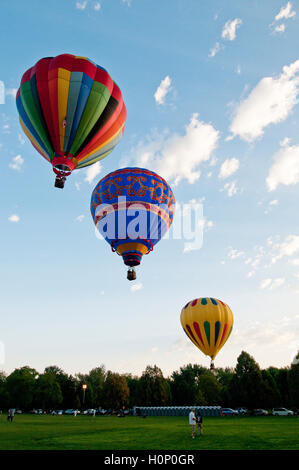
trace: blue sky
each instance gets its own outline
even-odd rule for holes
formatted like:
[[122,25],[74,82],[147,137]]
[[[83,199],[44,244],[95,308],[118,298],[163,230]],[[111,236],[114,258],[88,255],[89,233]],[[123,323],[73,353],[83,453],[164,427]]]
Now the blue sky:
[[[229,304],[235,316],[234,330],[228,342],[215,359],[216,366],[235,366],[238,355],[244,350],[251,354],[262,367],[290,365],[299,348],[299,242],[298,219],[299,171],[298,104],[299,78],[298,34],[299,2],[220,1],[202,2],[194,0],[116,0],[14,1],[1,0],[1,57],[0,80],[4,88],[0,109],[1,221],[0,282],[1,288],[0,331],[1,350],[5,352],[0,367],[7,372],[27,364],[40,371],[54,363],[71,373],[84,372],[101,364],[114,371],[140,374],[148,364],[157,364],[166,375],[190,362],[209,366],[209,360],[187,340],[180,326],[180,310],[191,299],[208,296],[218,298]],[[88,57],[108,70],[122,90],[128,113],[124,138],[108,157],[87,170],[74,171],[62,191],[53,188],[54,176],[50,166],[35,151],[20,128],[14,98],[23,72],[41,58],[67,52]],[[154,252],[144,258],[135,283],[129,283],[121,259],[111,253],[109,246],[97,237],[89,210],[91,193],[98,180],[110,171],[127,165],[148,167],[167,179],[179,204],[199,203],[203,205],[203,243],[201,249],[187,250],[185,238],[175,239],[172,234],[157,245]]]

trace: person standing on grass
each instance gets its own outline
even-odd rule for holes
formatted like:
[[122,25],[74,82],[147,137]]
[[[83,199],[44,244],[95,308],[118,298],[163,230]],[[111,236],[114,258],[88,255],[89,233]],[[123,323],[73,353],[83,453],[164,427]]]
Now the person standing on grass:
[[194,408],[190,411],[189,416],[189,424],[191,427],[191,436],[193,440],[195,436],[195,431],[196,419],[195,414],[195,410]]
[[9,409],[8,411],[7,420],[11,422],[13,421],[14,415],[14,411],[13,409]]
[[196,414],[196,419],[197,427],[199,435],[202,435],[203,421],[202,416],[199,410],[198,410]]

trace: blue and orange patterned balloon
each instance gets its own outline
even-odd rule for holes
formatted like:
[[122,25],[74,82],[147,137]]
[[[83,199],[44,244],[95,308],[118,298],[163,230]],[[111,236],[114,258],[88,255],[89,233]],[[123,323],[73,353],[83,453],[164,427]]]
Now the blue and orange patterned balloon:
[[214,369],[213,361],[219,351],[225,344],[232,330],[234,321],[233,314],[229,306],[222,301],[214,298],[199,298],[189,302],[185,306],[182,310],[180,318],[182,327],[189,338],[204,354],[210,356],[212,361],[210,369]]
[[140,264],[143,255],[148,254],[167,232],[173,220],[175,205],[175,199],[170,187],[162,177],[150,170],[138,168],[124,168],[112,172],[100,180],[94,189],[91,199],[91,213],[96,226],[100,233],[111,246],[112,250],[122,256],[125,265],[132,269]]

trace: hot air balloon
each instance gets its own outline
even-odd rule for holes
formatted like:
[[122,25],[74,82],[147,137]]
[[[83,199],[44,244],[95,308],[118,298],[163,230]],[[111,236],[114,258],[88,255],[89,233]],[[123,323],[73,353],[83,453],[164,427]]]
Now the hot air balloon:
[[46,160],[50,162],[56,175],[55,186],[63,189],[66,177],[75,169],[83,168],[96,162],[107,156],[120,140],[123,134],[126,117],[126,108],[119,88],[105,69],[86,58],[67,54],[41,59],[32,67],[24,73],[16,97],[16,101],[21,127],[35,148]]
[[182,310],[180,318],[182,327],[189,338],[204,354],[211,357],[211,370],[214,370],[214,359],[229,337],[233,327],[233,314],[229,306],[220,300],[213,298],[200,298],[189,302],[185,306]]
[[171,188],[163,178],[150,170],[138,168],[124,168],[112,172],[99,181],[92,194],[91,201],[91,213],[96,226],[100,233],[111,246],[112,250],[122,257],[125,265],[129,267],[127,277],[130,281],[136,279],[135,267],[141,263],[143,255],[150,253],[169,228],[173,220],[175,200]]

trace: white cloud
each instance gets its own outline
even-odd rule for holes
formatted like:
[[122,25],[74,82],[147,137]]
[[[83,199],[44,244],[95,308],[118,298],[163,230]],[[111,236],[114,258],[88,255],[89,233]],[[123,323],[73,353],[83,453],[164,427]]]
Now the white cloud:
[[222,38],[226,40],[233,41],[236,37],[236,30],[241,26],[242,22],[243,21],[239,18],[235,18],[237,19],[227,21],[224,26],[224,27],[222,31]]
[[230,248],[227,255],[229,258],[234,259],[241,257],[245,256],[243,251],[239,251],[236,249]]
[[184,135],[161,133],[149,139],[147,143],[141,143],[135,148],[132,151],[133,158],[137,165],[150,167],[169,182],[172,181],[177,185],[182,179],[186,179],[191,184],[198,180],[201,174],[200,165],[209,160],[218,143],[219,133],[211,124],[207,124],[199,120],[198,114],[193,114],[189,122],[186,126]]
[[292,6],[291,2],[289,2],[283,7],[282,7],[278,14],[275,17],[275,21],[279,21],[283,19],[289,19],[295,17],[296,13],[293,9],[292,11]]
[[155,101],[160,105],[165,103],[165,98],[166,96],[169,92],[171,88],[171,78],[168,76],[166,76],[161,82],[156,91],[154,94]]
[[242,101],[236,109],[235,114],[230,129],[232,133],[232,138],[238,134],[244,140],[250,142],[262,136],[265,128],[271,124],[276,124],[286,119],[292,111],[293,107],[297,104],[297,100],[299,81],[299,59],[288,66],[284,66],[281,75],[276,78],[268,77],[262,78],[255,88],[250,92],[249,96]]
[[277,243],[273,244],[273,248],[272,263],[274,263],[278,260],[284,257],[288,257],[292,256],[299,251],[299,235],[295,235],[291,234],[293,235],[288,235],[282,243]]
[[222,47],[219,42],[216,42],[215,46],[214,47],[210,49],[210,52],[209,57],[213,57],[220,51]]
[[99,11],[101,9],[101,5],[100,2],[96,2],[94,5],[94,9],[95,11]]
[[223,186],[225,187],[222,189],[226,191],[228,196],[231,197],[238,193],[238,189],[236,185],[236,181],[232,181],[234,182],[227,183]]
[[218,177],[221,179],[224,179],[230,176],[234,173],[239,169],[239,160],[235,158],[230,158],[232,159],[227,159],[222,163]]
[[288,185],[293,185],[299,183],[299,146],[284,145],[274,156],[274,162],[272,166],[269,171],[268,177],[266,179],[267,186],[269,191],[275,190],[279,184]]
[[24,160],[21,155],[18,155],[13,158],[11,163],[9,165],[10,168],[16,171],[20,171],[24,162]]
[[101,162],[97,162],[87,168],[86,173],[85,181],[86,181],[91,184],[97,176],[101,173],[102,167],[100,163]]
[[279,33],[284,33],[285,31],[285,24],[283,24],[275,26],[274,31],[274,32]]
[[81,2],[77,1],[76,4],[76,9],[82,10],[86,10],[85,9],[87,5],[87,1],[83,1]]
[[135,292],[142,289],[143,287],[142,283],[140,281],[139,283],[133,284],[130,288],[131,292]]
[[6,88],[5,90],[5,94],[8,96],[12,96],[14,98],[16,97],[17,91],[19,89],[15,88]]
[[77,216],[75,220],[79,222],[82,222],[84,220],[85,216],[84,215],[81,215]]
[[20,221],[20,217],[16,214],[12,214],[8,219],[10,222],[14,223],[18,223]]
[[261,289],[266,289],[273,290],[277,288],[282,286],[285,282],[285,279],[283,278],[278,278],[274,279],[268,278],[261,281],[260,286]]

